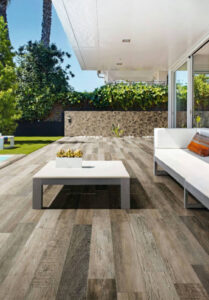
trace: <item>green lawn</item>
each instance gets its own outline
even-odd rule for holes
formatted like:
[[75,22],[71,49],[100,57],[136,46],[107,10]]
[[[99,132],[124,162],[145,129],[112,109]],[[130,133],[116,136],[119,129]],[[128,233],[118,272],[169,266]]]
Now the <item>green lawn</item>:
[[[14,148],[10,149],[8,149],[0,150],[0,154],[28,154],[37,150],[47,145],[48,144],[53,142],[61,138],[62,137],[15,137],[15,144]],[[5,147],[9,146],[9,144],[7,145],[6,143]]]

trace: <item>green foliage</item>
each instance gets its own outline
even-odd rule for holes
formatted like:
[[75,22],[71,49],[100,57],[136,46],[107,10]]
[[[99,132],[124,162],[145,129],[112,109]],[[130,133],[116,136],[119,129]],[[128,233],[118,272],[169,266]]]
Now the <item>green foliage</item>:
[[100,88],[96,89],[91,98],[90,103],[97,108],[103,108],[108,107],[112,109],[120,109],[125,110],[138,109],[145,110],[157,107],[160,105],[161,107],[167,104],[167,87],[161,86],[155,86],[139,83],[119,83],[115,84],[108,84]]
[[177,105],[177,109],[181,111],[186,111],[187,109],[187,86],[185,85],[180,84],[176,84],[176,93]]
[[114,135],[114,136],[118,137],[118,138],[123,136],[124,132],[125,131],[121,129],[119,125],[119,123],[117,126],[113,124],[112,125],[112,132]]
[[194,101],[195,108],[194,106],[195,111],[198,110],[208,110],[209,108],[209,78],[208,74],[199,74],[194,76],[194,96],[195,102]]
[[[65,90],[60,93],[59,92],[50,94],[49,92],[47,95],[47,86],[40,84],[38,89],[36,88],[38,95],[34,97],[33,86],[31,81],[31,87],[29,91],[24,87],[24,94],[27,90],[27,96],[22,94],[23,88],[20,95],[18,95],[19,100],[19,104],[23,112],[24,119],[29,120],[41,119],[47,117],[52,107],[56,103],[60,103],[65,107],[73,109],[94,110],[142,110],[167,109],[167,103],[168,99],[166,86],[149,85],[140,83],[126,83],[108,84],[96,89],[92,92],[78,92],[73,90],[67,91]],[[28,85],[23,82],[24,86],[29,86]],[[20,81],[23,80],[21,76]]]
[[[57,49],[56,45],[52,45],[48,48],[44,47],[41,43],[34,43],[30,42],[25,46],[20,48],[18,52],[18,60],[19,66],[17,72],[19,85],[18,92],[18,104],[23,114],[23,119],[28,120],[40,120],[46,118],[50,112],[54,104],[59,103],[68,109],[91,110],[166,110],[168,102],[168,91],[167,86],[157,85],[150,85],[143,83],[118,83],[108,84],[96,89],[92,92],[79,92],[75,91],[69,86],[68,81],[69,77],[74,75],[69,71],[70,67],[69,64],[66,69],[62,69],[65,53],[69,58],[70,55]],[[194,76],[194,100],[195,112],[209,109],[209,76],[205,74],[199,74]],[[179,110],[186,111],[187,107],[187,85],[177,84],[177,103]]]
[[[194,79],[194,111],[200,111],[209,110],[209,75],[207,74],[195,74]],[[185,85],[177,84],[176,94],[177,96],[177,105],[179,105],[180,110],[185,111],[187,110],[187,86]],[[200,121],[196,121],[198,126]]]
[[196,127],[202,127],[206,126],[207,128],[207,118],[204,114],[204,111],[209,111],[209,75],[207,74],[195,74],[194,79],[194,122],[195,120]]
[[69,105],[75,107],[85,108],[100,109],[123,110],[146,110],[158,108],[167,108],[167,104],[168,98],[167,94],[168,92],[166,86],[149,85],[141,83],[117,83],[115,84],[108,84],[96,89],[90,93],[80,93],[76,92],[70,93],[67,98],[64,102],[65,105]]
[[12,52],[12,48],[10,42],[7,37],[8,35],[6,25],[2,17],[0,17],[0,132],[3,134],[12,134],[16,127],[16,121],[21,115],[17,112],[16,103],[16,92],[17,86],[15,70],[15,66],[13,62],[14,53]]
[[198,128],[199,126],[200,128],[201,118],[198,114],[195,119],[196,123],[196,127]]
[[28,42],[28,44],[22,47],[20,47],[17,53],[17,60],[18,64],[17,75],[19,85],[18,92],[18,104],[23,113],[22,118],[26,120],[39,120],[44,119],[51,110],[54,103],[66,97],[67,94],[71,89],[68,82],[69,78],[74,76],[70,69],[70,65],[66,65],[65,69],[61,66],[66,56],[70,59],[70,54],[57,49],[56,45],[53,44],[46,48],[42,43],[34,42]]

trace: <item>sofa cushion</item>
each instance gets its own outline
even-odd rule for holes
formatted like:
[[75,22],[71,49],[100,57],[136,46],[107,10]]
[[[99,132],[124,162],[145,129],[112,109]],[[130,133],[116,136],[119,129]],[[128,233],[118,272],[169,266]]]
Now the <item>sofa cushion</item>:
[[195,134],[196,134],[197,130],[196,128],[155,128],[154,131],[154,145],[155,149],[180,149],[178,148],[186,149],[189,143]]
[[187,177],[187,179],[186,180],[189,185],[194,187],[197,190],[204,195],[209,198],[209,187],[208,172],[206,172],[200,175],[196,174],[197,175]]
[[192,176],[196,176],[197,172],[197,169],[199,174],[208,174],[207,178],[209,174],[209,157],[201,157],[198,155],[186,149],[156,149],[155,152],[155,157],[157,158],[165,164],[170,168],[176,173],[183,178],[186,179]]
[[202,135],[209,137],[209,129],[207,128],[198,128],[197,130],[197,134],[198,132],[201,136]]
[[192,140],[189,144],[187,148],[191,151],[201,156],[209,156],[209,137],[207,136],[202,135],[198,133],[196,133]]

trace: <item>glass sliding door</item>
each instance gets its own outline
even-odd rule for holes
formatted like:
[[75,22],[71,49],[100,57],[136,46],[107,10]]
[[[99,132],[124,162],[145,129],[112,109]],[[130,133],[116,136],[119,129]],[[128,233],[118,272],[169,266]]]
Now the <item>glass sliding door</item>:
[[209,127],[209,43],[208,43],[193,55],[193,61],[193,99],[193,127]]
[[180,67],[175,73],[175,127],[180,128],[186,128],[187,126],[187,86],[188,80],[187,67],[187,63],[186,63]]

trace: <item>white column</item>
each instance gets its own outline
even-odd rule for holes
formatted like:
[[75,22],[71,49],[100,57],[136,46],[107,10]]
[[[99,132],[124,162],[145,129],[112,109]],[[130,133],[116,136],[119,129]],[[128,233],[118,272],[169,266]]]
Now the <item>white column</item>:
[[187,128],[192,128],[193,122],[192,123],[193,113],[193,58],[192,56],[188,58],[187,63],[188,79],[187,96]]
[[175,107],[175,72],[170,70],[168,73],[168,128],[172,128],[176,126]]

